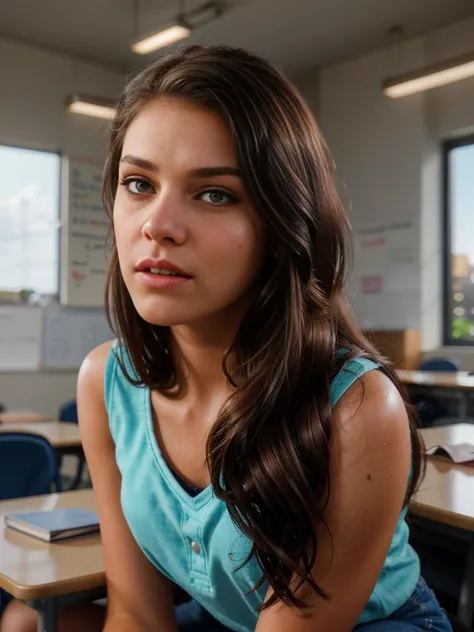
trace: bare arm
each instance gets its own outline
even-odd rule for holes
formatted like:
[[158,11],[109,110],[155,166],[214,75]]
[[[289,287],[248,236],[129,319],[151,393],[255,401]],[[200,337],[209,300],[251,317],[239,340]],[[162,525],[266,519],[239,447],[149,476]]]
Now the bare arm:
[[96,495],[99,513],[108,592],[108,614],[105,628],[106,632],[148,632],[152,629],[158,629],[162,632],[177,632],[174,616],[172,590],[172,584],[157,571],[144,555],[135,541],[128,527],[120,505],[120,495],[121,477],[115,461],[115,447],[109,430],[107,414],[104,401],[104,372],[107,355],[112,343],[105,343],[90,353],[81,367],[78,383],[78,408],[82,440]]
[[334,632],[351,632],[374,588],[384,563],[403,504],[409,476],[411,451],[408,420],[404,404],[394,385],[381,372],[375,371],[366,375],[347,392],[335,409],[331,453],[331,495],[326,514],[326,518],[332,537],[332,543],[325,528],[317,529],[319,555],[313,573],[316,582],[331,595],[328,603],[316,597],[311,589],[303,588],[300,595],[311,605],[304,617],[294,608],[278,603],[261,613],[255,632]]

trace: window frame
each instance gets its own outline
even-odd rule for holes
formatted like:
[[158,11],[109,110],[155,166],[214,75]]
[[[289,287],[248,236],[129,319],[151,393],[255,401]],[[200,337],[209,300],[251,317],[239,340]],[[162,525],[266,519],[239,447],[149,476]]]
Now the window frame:
[[474,347],[474,340],[461,340],[452,336],[452,260],[451,219],[450,196],[451,198],[449,159],[451,151],[457,148],[474,145],[474,133],[462,137],[446,140],[442,143],[442,182],[443,186],[442,195],[442,231],[443,299],[443,345],[454,347]]
[[[62,249],[63,212],[63,190],[64,154],[61,150],[40,148],[36,146],[26,145],[9,142],[5,142],[0,138],[0,147],[30,151],[46,154],[52,154],[57,156],[59,160],[58,198],[57,231],[56,237],[58,257],[56,273],[56,292],[53,294],[41,294],[42,299],[48,302],[59,302],[60,297],[61,283]],[[4,291],[8,291],[0,286],[0,292]],[[5,301],[1,304],[7,304]]]

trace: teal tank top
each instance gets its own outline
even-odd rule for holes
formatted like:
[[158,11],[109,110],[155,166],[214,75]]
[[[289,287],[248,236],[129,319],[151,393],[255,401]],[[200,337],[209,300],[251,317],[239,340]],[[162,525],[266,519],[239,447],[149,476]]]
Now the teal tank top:
[[[266,596],[267,585],[248,595],[261,576],[261,570],[254,558],[242,568],[238,569],[250,550],[250,541],[233,525],[224,502],[217,500],[210,485],[193,498],[181,486],[165,460],[158,444],[154,430],[149,387],[135,386],[128,382],[119,365],[116,355],[121,348],[115,343],[108,356],[105,374],[105,398],[111,434],[116,448],[116,461],[122,477],[121,504],[125,518],[137,543],[150,562],[165,576],[184,589],[216,619],[235,632],[254,632],[257,623],[258,611]],[[420,575],[419,558],[408,542],[409,530],[405,519],[406,508],[400,516],[385,563],[373,592],[357,624],[385,618],[402,606],[414,590]],[[330,391],[331,405],[335,405],[344,392],[364,373],[379,367],[368,359],[356,359],[348,362],[332,382]],[[136,375],[125,354],[120,358],[132,375]]]

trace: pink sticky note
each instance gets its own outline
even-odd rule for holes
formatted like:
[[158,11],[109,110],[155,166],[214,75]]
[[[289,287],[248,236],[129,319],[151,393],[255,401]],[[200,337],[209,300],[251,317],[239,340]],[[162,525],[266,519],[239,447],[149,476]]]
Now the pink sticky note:
[[381,294],[383,291],[383,281],[381,275],[376,275],[372,276],[365,276],[361,278],[362,284],[362,294]]

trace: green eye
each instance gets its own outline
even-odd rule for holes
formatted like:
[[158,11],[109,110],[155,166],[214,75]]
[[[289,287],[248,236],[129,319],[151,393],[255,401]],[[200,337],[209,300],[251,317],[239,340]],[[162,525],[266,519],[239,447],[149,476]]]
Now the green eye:
[[131,183],[129,188],[132,192],[140,194],[149,192],[150,186],[146,181],[141,180],[137,180]]
[[153,193],[154,190],[151,184],[147,180],[140,178],[134,177],[124,179],[121,183],[131,195],[145,195]]
[[209,203],[209,204],[218,206],[230,204],[237,202],[237,198],[228,193],[218,189],[213,189],[204,192],[200,195],[202,200]]

